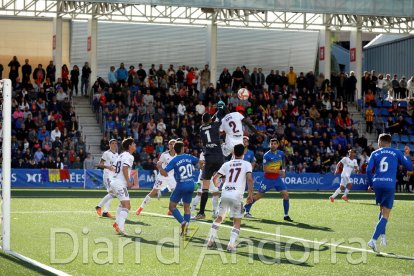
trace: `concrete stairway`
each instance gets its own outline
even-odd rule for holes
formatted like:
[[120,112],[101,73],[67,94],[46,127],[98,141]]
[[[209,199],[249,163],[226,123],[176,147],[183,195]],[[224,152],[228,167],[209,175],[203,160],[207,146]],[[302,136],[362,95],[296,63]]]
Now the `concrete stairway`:
[[87,151],[92,154],[93,159],[96,163],[100,160],[102,153],[100,149],[100,142],[103,136],[101,129],[101,124],[99,124],[96,118],[96,115],[93,111],[91,106],[89,102],[89,98],[81,97],[73,97],[73,103],[83,137],[85,138],[85,142],[87,146]]
[[365,116],[363,112],[364,111],[358,111],[357,106],[354,104],[348,104],[348,110],[354,122],[359,122],[358,127],[358,131],[359,135],[363,135],[367,138],[368,142],[368,145],[372,143],[375,148],[377,147],[377,142],[378,138],[376,133],[375,128],[372,134],[367,133],[366,130]]

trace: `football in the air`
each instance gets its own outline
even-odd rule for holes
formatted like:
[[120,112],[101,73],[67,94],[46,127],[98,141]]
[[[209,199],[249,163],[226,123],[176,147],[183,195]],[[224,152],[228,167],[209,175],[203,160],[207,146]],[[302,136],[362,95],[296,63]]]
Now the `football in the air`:
[[241,100],[248,100],[250,96],[250,94],[249,90],[245,88],[242,88],[238,90],[238,98]]

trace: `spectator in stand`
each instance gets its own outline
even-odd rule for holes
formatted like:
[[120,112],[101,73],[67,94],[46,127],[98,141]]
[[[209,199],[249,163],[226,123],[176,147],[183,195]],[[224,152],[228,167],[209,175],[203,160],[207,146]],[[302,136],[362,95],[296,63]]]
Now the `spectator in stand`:
[[115,71],[115,66],[110,66],[110,69],[108,73],[108,83],[111,85],[115,84],[117,81],[117,77]]
[[120,63],[120,67],[116,70],[116,78],[119,83],[123,86],[126,84],[128,77],[128,72],[124,65],[124,63]]
[[60,131],[58,126],[56,126],[54,130],[51,133],[51,141],[52,143],[55,142],[56,138],[58,137],[60,138],[62,136],[61,131]]
[[32,72],[32,67],[29,63],[29,59],[25,59],[25,63],[22,67],[22,82],[25,87],[28,83],[30,83],[30,79]]
[[46,78],[49,78],[52,83],[54,83],[56,79],[56,69],[55,64],[54,66],[52,59],[49,63],[49,64],[46,68]]
[[96,167],[95,161],[94,160],[91,154],[89,153],[88,153],[86,158],[83,163],[83,169],[89,170],[90,169],[95,169]]
[[78,93],[79,75],[80,74],[79,69],[80,68],[76,65],[74,65],[73,68],[70,73],[70,79],[72,87],[72,91],[75,91],[77,97]]
[[81,96],[85,95],[86,97],[88,94],[89,84],[89,80],[91,72],[88,61],[87,63],[86,61],[83,67],[82,66],[81,83]]
[[401,134],[407,134],[406,125],[407,127],[407,122],[405,121],[403,116],[399,116],[398,119],[398,121],[393,124],[389,125],[389,126],[386,130],[387,132],[392,134],[396,133]]
[[405,76],[402,76],[401,80],[399,81],[400,89],[400,97],[401,99],[405,99],[407,96],[407,81]]
[[350,75],[347,79],[346,77],[345,86],[345,95],[346,97],[345,101],[347,102],[351,102],[353,103],[355,99],[355,94],[356,90],[357,80],[353,71],[352,72],[351,70]]
[[16,86],[17,79],[19,76],[19,67],[21,66],[16,56],[13,56],[13,59],[9,62],[8,67],[10,67],[9,76],[9,78],[12,82],[12,87],[15,88]]
[[414,97],[414,75],[408,80],[407,84],[407,88],[408,94],[406,95],[410,98]]
[[294,68],[291,66],[287,75],[288,83],[288,85],[289,91],[297,90],[296,89],[297,75],[295,71],[294,73]]
[[399,75],[395,74],[392,81],[391,82],[393,93],[392,92],[392,97],[395,99],[399,99],[400,97],[400,82],[398,80],[398,76]]
[[374,117],[375,116],[374,112],[371,107],[371,105],[368,105],[368,108],[365,113],[366,127],[366,132],[368,133],[372,133],[373,129]]
[[38,64],[38,66],[33,72],[33,78],[37,88],[40,89],[46,77],[46,71],[42,68],[42,64]]

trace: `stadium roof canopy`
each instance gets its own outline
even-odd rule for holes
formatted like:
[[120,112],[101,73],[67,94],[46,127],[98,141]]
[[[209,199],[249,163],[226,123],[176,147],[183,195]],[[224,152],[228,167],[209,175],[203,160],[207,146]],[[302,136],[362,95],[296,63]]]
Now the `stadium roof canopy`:
[[332,0],[328,1],[316,0],[258,0],[254,1],[248,0],[115,0],[108,1],[102,0],[75,1],[69,0],[0,0],[0,17],[8,16],[37,17],[52,17],[61,16],[68,19],[88,19],[92,16],[103,21],[134,22],[168,24],[182,24],[203,25],[214,22],[219,26],[279,29],[318,30],[327,26],[336,31],[347,31],[351,28],[359,27],[364,32],[414,34],[414,0],[400,0],[396,1],[382,0]]

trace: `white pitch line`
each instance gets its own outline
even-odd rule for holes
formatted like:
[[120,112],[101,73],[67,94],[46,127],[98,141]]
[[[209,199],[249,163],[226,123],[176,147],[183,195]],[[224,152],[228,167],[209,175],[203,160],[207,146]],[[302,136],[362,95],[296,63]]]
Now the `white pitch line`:
[[[363,248],[359,248],[348,246],[322,242],[309,240],[307,239],[291,236],[284,235],[273,233],[256,230],[247,228],[243,228],[242,230],[248,232],[256,233],[264,235],[273,236],[277,236],[283,238],[289,239],[316,244],[329,246],[330,247],[335,247],[347,249],[350,249],[354,251],[366,252],[369,253],[384,256],[384,257],[397,258],[412,260],[414,261],[414,257],[404,256],[400,255],[396,255],[383,252],[377,253],[371,250]],[[142,214],[146,214],[152,216],[162,217],[167,218],[173,218],[173,217],[161,214],[148,212],[143,211]],[[211,223],[209,222],[194,220],[191,222],[198,222],[198,223],[211,225]],[[231,228],[232,226],[225,225],[221,224],[220,227]]]
[[[55,275],[60,276],[70,276],[67,273],[57,269],[30,258],[13,251],[3,251],[3,252],[32,265],[36,267],[38,267]],[[2,250],[2,248],[0,245],[0,250]]]
[[[414,261],[414,257],[400,255],[396,255],[388,253],[383,252],[377,253],[371,250],[363,248],[359,248],[343,245],[334,244],[325,242],[313,241],[308,239],[297,237],[273,233],[246,228],[243,228],[243,232],[250,232],[265,235],[277,237],[310,243],[329,246],[330,247],[336,247],[345,249],[349,249],[354,251],[365,252],[386,257],[395,258],[405,259]],[[15,211],[10,213],[15,214],[50,214],[57,213],[55,214],[64,213],[87,213],[94,214],[94,211],[72,211],[67,210],[63,211]],[[174,217],[162,214],[143,211],[141,214],[145,214],[150,216],[174,219]],[[211,222],[192,220],[192,222],[198,222],[196,223],[211,225]],[[231,228],[233,227],[223,224],[219,227]]]

